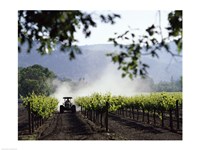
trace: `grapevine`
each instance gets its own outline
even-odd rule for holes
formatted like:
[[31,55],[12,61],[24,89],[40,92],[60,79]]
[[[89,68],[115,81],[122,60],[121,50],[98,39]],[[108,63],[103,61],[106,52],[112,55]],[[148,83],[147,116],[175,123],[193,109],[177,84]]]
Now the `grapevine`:
[[90,96],[81,97],[77,97],[75,100],[76,104],[83,107],[87,110],[97,110],[102,108],[105,107],[107,101],[109,104],[109,111],[115,111],[121,108],[130,108],[133,106],[136,108],[145,110],[152,111],[155,109],[160,110],[165,110],[174,109],[176,105],[176,101],[178,100],[178,102],[181,106],[182,102],[182,93],[180,92],[174,92],[170,93],[164,92],[159,93],[143,94],[139,95],[130,97],[122,96],[111,96],[110,92],[106,94],[94,93]]
[[58,100],[55,98],[49,97],[42,95],[37,95],[33,93],[30,96],[24,97],[21,96],[21,98],[23,101],[23,105],[28,108],[29,101],[30,103],[30,108],[31,110],[34,114],[43,118],[47,118],[51,116],[52,116],[52,114],[56,111],[58,103]]

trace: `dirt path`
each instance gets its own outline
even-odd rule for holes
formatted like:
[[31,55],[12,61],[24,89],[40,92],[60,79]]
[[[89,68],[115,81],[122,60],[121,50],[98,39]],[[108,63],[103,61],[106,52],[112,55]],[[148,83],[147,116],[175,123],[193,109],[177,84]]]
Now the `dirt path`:
[[109,118],[109,133],[106,133],[104,129],[96,128],[94,124],[86,119],[79,113],[74,114],[70,113],[59,114],[59,113],[55,115],[50,124],[43,132],[40,138],[38,139],[43,140],[179,140],[183,139],[181,134],[174,133],[164,129],[159,128],[145,124],[137,122],[134,121],[130,119],[124,118],[114,115],[110,115]]
[[67,112],[62,114],[57,113],[51,121],[50,126],[44,130],[39,139],[40,140],[99,140],[104,139],[106,138],[104,134],[99,133],[91,128],[89,124],[87,124],[87,121],[82,118],[79,113],[73,114],[71,112]]
[[[57,113],[49,119],[38,129],[34,132],[38,135],[36,139],[39,140],[182,140],[182,134],[173,133],[168,130],[163,129],[152,126],[147,124],[136,122],[131,119],[125,118],[110,114],[109,117],[109,133],[106,133],[104,128],[101,128],[82,116],[79,112],[73,114],[70,112],[66,112],[62,114]],[[19,139],[27,139],[23,136],[28,136],[28,122],[26,110],[24,108],[18,112],[18,135]]]
[[123,139],[130,140],[182,140],[182,134],[175,133],[168,130],[156,127],[146,124],[134,121],[131,119],[125,118],[118,116],[110,114],[109,117],[109,127],[111,131],[111,132],[115,132],[118,136],[123,137]]

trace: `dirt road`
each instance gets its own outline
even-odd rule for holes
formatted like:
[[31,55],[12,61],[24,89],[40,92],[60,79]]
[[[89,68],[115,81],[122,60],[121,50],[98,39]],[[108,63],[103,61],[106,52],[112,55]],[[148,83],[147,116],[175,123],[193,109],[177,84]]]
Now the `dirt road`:
[[180,140],[182,139],[182,135],[175,133],[159,128],[154,127],[149,125],[147,125],[123,118],[118,116],[112,115],[109,116],[109,133],[106,133],[104,129],[98,128],[91,122],[90,122],[86,119],[79,113],[74,114],[70,113],[64,113],[62,114],[56,114],[47,128],[41,135],[40,140]]
[[[62,114],[57,113],[49,122],[45,123],[50,125],[43,131],[39,140],[101,140],[106,139],[106,133],[98,133],[99,131],[92,130],[91,126],[89,125],[87,120],[81,117],[79,113],[75,113],[75,114],[70,112],[66,112]],[[44,127],[45,129],[45,124]]]
[[[159,128],[149,125],[137,122],[130,119],[125,118],[114,115],[109,114],[109,131],[110,132],[106,133],[104,128],[101,128],[82,116],[80,112],[74,114],[70,112],[66,112],[62,114],[57,113],[52,117],[46,121],[40,128],[35,131],[38,135],[36,139],[39,140],[182,140],[182,134],[173,133],[168,130],[163,129]],[[19,139],[24,139],[23,135],[24,136],[28,135],[28,130],[27,115],[25,109],[19,111],[18,122],[18,133]]]

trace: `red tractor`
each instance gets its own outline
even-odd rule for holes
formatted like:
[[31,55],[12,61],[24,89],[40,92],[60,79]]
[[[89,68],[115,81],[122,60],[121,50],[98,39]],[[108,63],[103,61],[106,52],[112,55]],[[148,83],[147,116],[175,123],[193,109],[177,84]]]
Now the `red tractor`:
[[71,103],[72,97],[63,97],[64,101],[63,105],[60,105],[60,113],[63,113],[65,111],[71,111],[73,113],[77,112],[76,111],[76,106]]

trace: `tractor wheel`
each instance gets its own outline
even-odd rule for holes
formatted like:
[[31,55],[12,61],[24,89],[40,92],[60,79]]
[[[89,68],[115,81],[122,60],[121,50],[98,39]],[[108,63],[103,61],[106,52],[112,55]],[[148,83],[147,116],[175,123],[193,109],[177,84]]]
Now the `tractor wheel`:
[[72,113],[75,113],[76,111],[76,106],[74,105],[71,107]]
[[60,113],[63,113],[64,111],[63,105],[60,105]]

